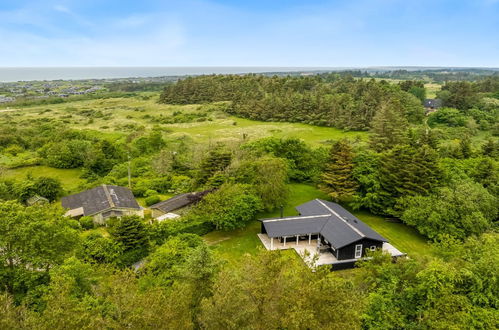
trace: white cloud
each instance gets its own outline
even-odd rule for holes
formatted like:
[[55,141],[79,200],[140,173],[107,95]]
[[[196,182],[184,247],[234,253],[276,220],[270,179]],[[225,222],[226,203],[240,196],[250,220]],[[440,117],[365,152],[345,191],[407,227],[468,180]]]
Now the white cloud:
[[94,37],[79,36],[69,37],[44,37],[29,33],[18,33],[0,29],[0,38],[4,46],[0,46],[0,63],[4,63],[10,66],[83,66],[87,65],[100,66],[154,65],[179,65],[186,58],[181,51],[185,43],[185,37],[182,27],[178,25],[166,24],[153,33],[146,35],[130,36],[125,34]]
[[56,5],[52,8],[56,11],[68,14],[72,14],[72,13],[67,7],[60,5]]

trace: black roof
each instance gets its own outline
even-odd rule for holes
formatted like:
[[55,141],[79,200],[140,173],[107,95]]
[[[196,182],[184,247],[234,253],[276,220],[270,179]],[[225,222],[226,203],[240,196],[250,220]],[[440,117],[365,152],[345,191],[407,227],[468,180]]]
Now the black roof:
[[429,108],[440,108],[442,105],[442,100],[440,99],[425,99],[424,102],[424,107]]
[[98,213],[110,208],[127,208],[140,209],[139,205],[135,199],[132,192],[128,188],[110,185],[102,185],[97,187],[77,194],[64,197],[61,200],[63,207],[67,209],[76,209],[82,207],[84,216]]
[[320,233],[325,239],[329,241],[334,248],[340,248],[364,238],[380,241],[387,242],[387,240],[349,212],[338,204],[318,199],[316,199],[296,207],[301,216],[270,219],[262,219],[264,226],[269,237],[274,237],[299,235]]
[[167,200],[154,204],[149,207],[152,209],[157,209],[167,213],[198,202],[208,193],[212,190],[204,190],[206,191],[186,193],[177,195]]

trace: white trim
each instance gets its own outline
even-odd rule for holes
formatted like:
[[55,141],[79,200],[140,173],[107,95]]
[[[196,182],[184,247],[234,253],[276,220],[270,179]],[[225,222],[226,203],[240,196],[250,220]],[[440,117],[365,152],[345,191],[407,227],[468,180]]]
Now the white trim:
[[302,216],[287,218],[280,218],[265,220],[260,220],[265,223],[268,222],[282,221],[289,220],[297,220],[315,218],[329,217],[332,215],[330,214],[326,214],[322,215],[306,216]]
[[[354,254],[355,259],[361,258],[362,256],[362,246],[364,245],[360,244],[356,244],[355,247],[355,256]],[[360,249],[357,248],[360,247]]]

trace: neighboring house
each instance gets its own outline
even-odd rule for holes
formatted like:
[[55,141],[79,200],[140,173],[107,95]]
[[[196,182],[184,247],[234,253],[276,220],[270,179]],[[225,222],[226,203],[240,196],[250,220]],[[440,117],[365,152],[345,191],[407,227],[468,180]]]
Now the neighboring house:
[[94,221],[99,224],[104,224],[106,220],[111,217],[119,217],[127,215],[137,215],[143,217],[143,208],[139,206],[132,193],[128,188],[110,185],[102,185],[95,188],[73,195],[67,196],[62,198],[62,206],[67,209],[66,216],[76,217],[87,216],[93,217]]
[[154,204],[149,207],[151,209],[153,218],[159,221],[162,221],[168,219],[178,218],[183,213],[184,213],[188,206],[190,206],[198,202],[207,194],[212,190],[205,190],[205,191],[180,194],[173,197],[164,201]]
[[365,258],[367,251],[374,251],[378,249],[385,251],[396,257],[405,255],[389,244],[387,239],[379,234],[338,204],[318,199],[316,199],[296,207],[300,215],[296,216],[261,220],[261,234],[257,234],[267,249],[271,250],[293,248],[307,261],[311,261],[315,256],[315,265],[331,264],[335,270],[351,267],[360,259]]
[[426,114],[429,114],[436,111],[440,108],[442,107],[442,100],[440,99],[425,99],[424,102],[424,106],[426,110]]
[[41,204],[49,203],[49,200],[46,198],[38,195],[34,195],[26,200],[26,204],[29,206]]

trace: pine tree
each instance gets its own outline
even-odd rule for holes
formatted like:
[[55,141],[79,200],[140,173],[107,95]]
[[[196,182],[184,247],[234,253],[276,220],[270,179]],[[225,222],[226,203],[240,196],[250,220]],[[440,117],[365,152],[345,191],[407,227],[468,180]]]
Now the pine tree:
[[109,229],[111,236],[115,241],[121,243],[125,251],[129,250],[140,249],[147,249],[149,245],[148,239],[147,230],[146,226],[138,216],[125,216],[120,219],[116,219],[114,224],[111,220],[110,222],[111,225]]
[[491,138],[490,137],[482,147],[482,151],[483,155],[490,157],[495,158],[499,155],[499,143],[496,142]]
[[197,182],[200,184],[204,184],[211,177],[217,172],[225,170],[231,162],[232,158],[232,153],[224,148],[220,145],[217,145],[214,149],[210,150],[208,154],[201,162],[199,170],[197,177]]
[[459,147],[462,157],[466,159],[471,157],[472,155],[471,141],[469,137],[465,136],[464,138],[460,140]]
[[379,152],[390,149],[397,145],[405,143],[407,141],[406,130],[408,123],[407,119],[405,118],[399,105],[393,102],[383,105],[379,111],[375,115],[372,122],[372,133],[370,141],[371,146],[377,151]]
[[380,187],[379,193],[385,213],[390,214],[394,212],[393,208],[397,199],[404,196],[423,195],[429,194],[436,187],[440,177],[440,171],[438,167],[437,160],[438,155],[435,150],[426,145],[416,148],[405,145],[403,146],[398,146],[383,155],[381,162],[381,166],[379,175]]
[[358,186],[352,175],[353,167],[353,151],[348,141],[344,140],[340,140],[333,145],[330,151],[329,158],[322,175],[320,186],[322,190],[328,194],[332,199],[337,201],[342,200],[349,200],[355,192]]

